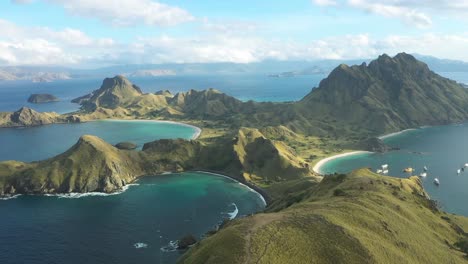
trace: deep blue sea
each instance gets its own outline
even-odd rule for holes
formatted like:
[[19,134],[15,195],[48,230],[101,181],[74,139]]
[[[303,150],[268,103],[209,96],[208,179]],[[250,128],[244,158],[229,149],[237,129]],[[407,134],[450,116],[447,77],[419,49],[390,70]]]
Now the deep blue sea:
[[121,194],[108,196],[90,196],[75,198],[24,196],[0,202],[0,264],[77,264],[162,263],[174,263],[182,252],[170,251],[160,249],[190,233],[199,238],[208,231],[213,230],[223,219],[248,215],[263,209],[264,205],[258,194],[230,179],[201,173],[183,173],[140,178],[137,184]]
[[[244,101],[250,100],[261,101],[289,101],[298,100],[305,96],[313,88],[326,76],[322,74],[291,77],[277,78],[269,77],[265,75],[239,75],[229,75],[207,76],[202,75],[190,76],[166,76],[150,78],[129,78],[133,83],[137,85],[145,92],[154,92],[165,89],[169,90],[174,93],[191,89],[201,90],[210,88],[214,88]],[[102,79],[74,79],[70,80],[62,80],[49,83],[33,83],[29,81],[0,81],[0,111],[14,111],[23,106],[27,106],[39,111],[55,111],[61,113],[71,112],[77,110],[79,106],[70,102],[74,98],[84,95],[100,87],[102,83]],[[34,93],[49,93],[58,97],[62,101],[53,103],[41,104],[33,104],[27,103],[28,97]]]

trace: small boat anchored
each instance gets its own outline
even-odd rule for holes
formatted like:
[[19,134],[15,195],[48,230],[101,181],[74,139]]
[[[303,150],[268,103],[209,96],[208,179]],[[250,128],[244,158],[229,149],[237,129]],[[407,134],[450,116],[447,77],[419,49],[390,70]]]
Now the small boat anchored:
[[423,168],[424,172],[427,172],[428,170],[427,166],[424,166]]
[[388,168],[388,164],[385,164],[381,165],[382,170],[387,170]]
[[428,175],[426,174],[428,173],[424,172],[420,174],[420,177],[425,177]]
[[384,171],[379,169],[375,171],[377,172],[375,173],[379,174],[383,172]]
[[434,184],[438,186],[440,185],[439,179],[437,178],[434,179]]
[[387,170],[383,170],[383,174],[388,174],[390,172]]
[[403,172],[407,173],[411,173],[415,170],[413,168],[409,167],[407,169],[406,167],[403,171]]

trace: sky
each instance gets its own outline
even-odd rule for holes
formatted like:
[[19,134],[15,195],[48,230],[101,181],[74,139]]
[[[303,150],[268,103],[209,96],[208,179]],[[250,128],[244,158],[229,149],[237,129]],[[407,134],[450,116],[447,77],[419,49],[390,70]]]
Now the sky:
[[393,55],[399,52],[415,53],[443,58],[468,61],[468,0],[291,0],[287,1],[245,0],[228,1],[208,0],[0,0],[0,65],[51,65],[84,67],[129,64],[190,63],[225,62],[248,63],[269,60],[281,60],[366,59],[373,58],[383,53]]

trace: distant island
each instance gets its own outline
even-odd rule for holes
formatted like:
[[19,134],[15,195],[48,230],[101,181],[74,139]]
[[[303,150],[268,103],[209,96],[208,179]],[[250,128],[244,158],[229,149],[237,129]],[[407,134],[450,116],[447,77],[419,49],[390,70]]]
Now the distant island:
[[146,70],[138,70],[134,72],[130,73],[126,73],[122,75],[124,76],[129,77],[153,77],[168,76],[172,76],[176,75],[176,72],[174,70],[160,69],[148,69]]
[[214,89],[199,91],[191,90],[174,94],[167,91],[145,93],[137,86],[121,75],[105,79],[99,89],[73,100],[81,105],[81,109],[75,113],[63,115],[36,112],[26,108],[10,113],[0,113],[0,126],[11,127],[66,122],[80,122],[105,118],[175,120],[202,128],[200,137],[193,140],[171,139],[158,140],[144,144],[141,150],[129,150],[133,145],[124,142],[118,148],[93,135],[84,135],[67,151],[50,159],[28,163],[16,161],[0,161],[0,195],[65,193],[74,192],[115,192],[142,176],[181,171],[202,170],[223,174],[246,184],[264,194],[269,202],[265,212],[224,223],[221,229],[212,232],[182,255],[181,263],[300,263],[312,258],[319,263],[391,263],[395,262],[448,263],[466,263],[468,239],[468,218],[444,213],[426,193],[418,176],[404,179],[378,175],[367,169],[360,169],[348,174],[320,175],[312,167],[325,157],[354,150],[390,151],[378,136],[424,125],[438,125],[460,122],[468,119],[468,90],[456,82],[440,76],[409,54],[402,53],[392,57],[385,54],[367,64],[350,66],[343,64],[338,66],[315,88],[300,101],[285,103],[242,101]]
[[55,97],[54,95],[48,94],[31,94],[27,101],[30,103],[43,103],[56,102],[60,101],[59,98]]

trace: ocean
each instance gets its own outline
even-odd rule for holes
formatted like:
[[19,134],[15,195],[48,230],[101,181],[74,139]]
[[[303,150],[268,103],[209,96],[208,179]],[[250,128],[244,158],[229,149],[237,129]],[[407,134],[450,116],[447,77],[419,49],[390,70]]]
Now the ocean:
[[175,263],[176,259],[181,256],[181,251],[172,251],[171,242],[190,234],[200,239],[206,232],[216,229],[223,219],[246,216],[263,209],[265,205],[258,194],[230,179],[202,173],[181,173],[140,178],[136,184],[121,194],[104,196],[86,196],[79,198],[71,198],[36,196],[20,196],[14,199],[0,201],[0,259],[2,264],[54,264],[111,263],[115,264],[142,263]]
[[[140,87],[143,92],[149,93],[167,89],[173,93],[184,91],[191,89],[200,90],[214,88],[244,101],[252,100],[259,101],[272,101],[277,102],[298,100],[305,96],[313,88],[326,76],[322,74],[279,78],[269,77],[265,75],[256,75],[252,74],[240,75],[222,75],[206,76],[202,75],[190,76],[169,76],[137,78],[129,78],[132,82]],[[78,110],[79,105],[69,102],[73,99],[91,92],[97,89],[101,86],[103,79],[83,79],[61,80],[48,83],[33,83],[29,81],[0,81],[0,111],[15,111],[23,106],[27,106],[41,112],[54,111],[60,113],[65,113]],[[27,102],[28,97],[34,93],[50,93],[57,97],[62,101],[44,104],[32,104]]]

